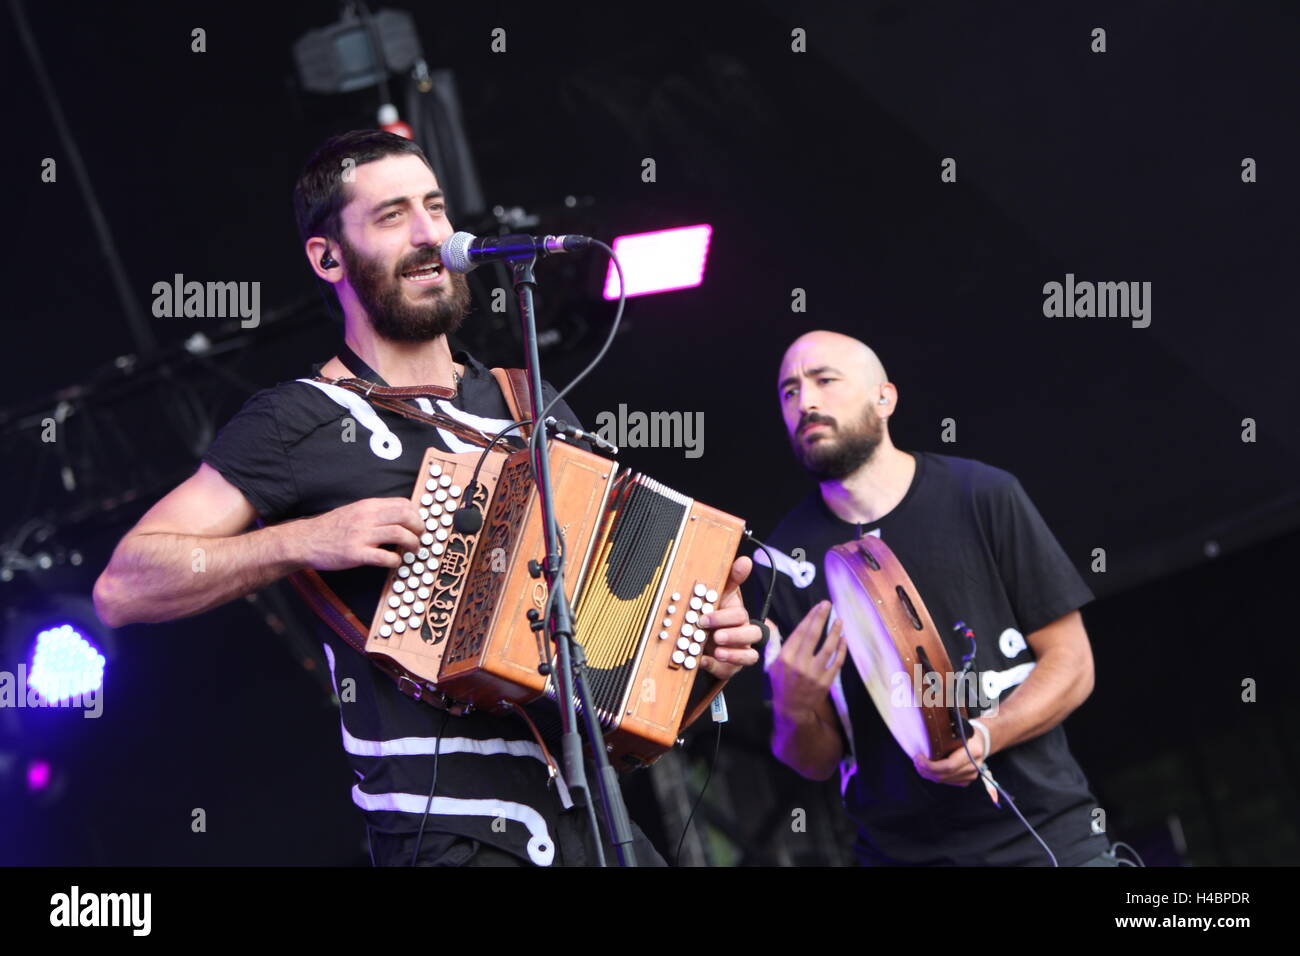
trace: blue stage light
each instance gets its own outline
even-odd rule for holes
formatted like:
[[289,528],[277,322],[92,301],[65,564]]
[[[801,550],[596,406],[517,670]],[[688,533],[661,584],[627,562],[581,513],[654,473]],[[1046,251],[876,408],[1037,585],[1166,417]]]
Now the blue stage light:
[[57,703],[66,699],[98,691],[103,685],[105,657],[98,648],[69,623],[41,631],[37,636],[28,681],[40,696],[51,703]]

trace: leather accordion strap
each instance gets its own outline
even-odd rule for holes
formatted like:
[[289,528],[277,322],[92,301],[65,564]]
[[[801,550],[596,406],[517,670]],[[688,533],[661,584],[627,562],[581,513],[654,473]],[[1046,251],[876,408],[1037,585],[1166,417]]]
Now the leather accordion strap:
[[[531,417],[531,411],[525,413],[524,409],[531,409],[527,370],[521,369],[492,368],[491,373],[496,380],[514,420],[522,421]],[[531,425],[522,428],[524,438],[528,437],[532,429]]]
[[[346,643],[363,656],[367,656],[365,649],[368,630],[314,569],[307,568],[291,573],[288,577],[291,584],[312,610]],[[459,716],[465,708],[452,702],[443,695],[430,691],[406,675],[399,669],[375,658],[370,658],[370,662],[392,678],[400,692],[411,698],[423,701]]]

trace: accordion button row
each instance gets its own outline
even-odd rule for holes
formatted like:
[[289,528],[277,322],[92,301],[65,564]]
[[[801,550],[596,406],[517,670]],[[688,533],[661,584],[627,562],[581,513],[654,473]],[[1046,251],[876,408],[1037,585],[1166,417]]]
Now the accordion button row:
[[[705,638],[705,631],[697,625],[702,613],[707,613],[714,608],[707,600],[716,599],[716,592],[709,589],[702,583],[698,583],[693,590],[694,595],[689,602],[690,610],[686,611],[676,643],[676,647],[671,656],[671,666],[694,670],[698,665],[698,658],[702,650],[702,643]],[[666,640],[672,635],[666,630],[661,630],[658,634],[659,639]],[[671,598],[674,602],[681,600],[680,593],[674,593]],[[665,628],[671,625],[671,620],[666,618],[663,623]],[[670,605],[667,610],[670,614],[676,610],[675,605]]]

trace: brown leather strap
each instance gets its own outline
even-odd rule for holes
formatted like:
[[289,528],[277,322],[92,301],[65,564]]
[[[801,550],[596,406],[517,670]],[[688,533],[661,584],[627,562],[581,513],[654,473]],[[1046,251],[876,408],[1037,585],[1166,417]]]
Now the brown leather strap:
[[[528,372],[524,369],[492,368],[491,373],[496,380],[503,395],[514,421],[522,421],[531,418],[531,406],[528,382]],[[525,438],[530,434],[532,426],[523,426],[523,434]]]
[[[339,386],[355,392],[368,400],[371,404],[450,432],[465,440],[480,446],[486,446],[492,437],[440,412],[427,413],[399,398],[391,397],[385,393],[403,390],[397,389],[386,389],[360,379],[331,379],[318,376],[315,380]],[[423,397],[430,386],[421,386],[412,388],[413,397]]]
[[354,378],[323,379],[341,386],[363,390],[368,397],[380,397],[398,399],[407,399],[432,395],[441,398],[451,399],[455,397],[457,391],[450,387],[434,385],[402,386],[404,387],[382,386],[363,379]]
[[468,712],[468,706],[454,701],[417,680],[398,667],[384,660],[371,657],[365,653],[368,631],[315,570],[308,568],[289,574],[290,583],[309,606],[346,643],[394,680],[397,687],[404,695],[427,703],[458,716]]

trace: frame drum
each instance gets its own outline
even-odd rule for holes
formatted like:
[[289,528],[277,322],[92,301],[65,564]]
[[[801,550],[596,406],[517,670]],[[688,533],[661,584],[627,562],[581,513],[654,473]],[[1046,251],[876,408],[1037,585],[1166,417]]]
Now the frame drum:
[[[909,758],[919,753],[938,761],[963,745],[948,705],[955,690],[950,659],[922,599],[896,556],[879,537],[867,536],[832,548],[826,555],[824,567],[835,615],[842,620],[843,633],[855,666],[885,724]],[[959,708],[964,721],[965,706]]]

